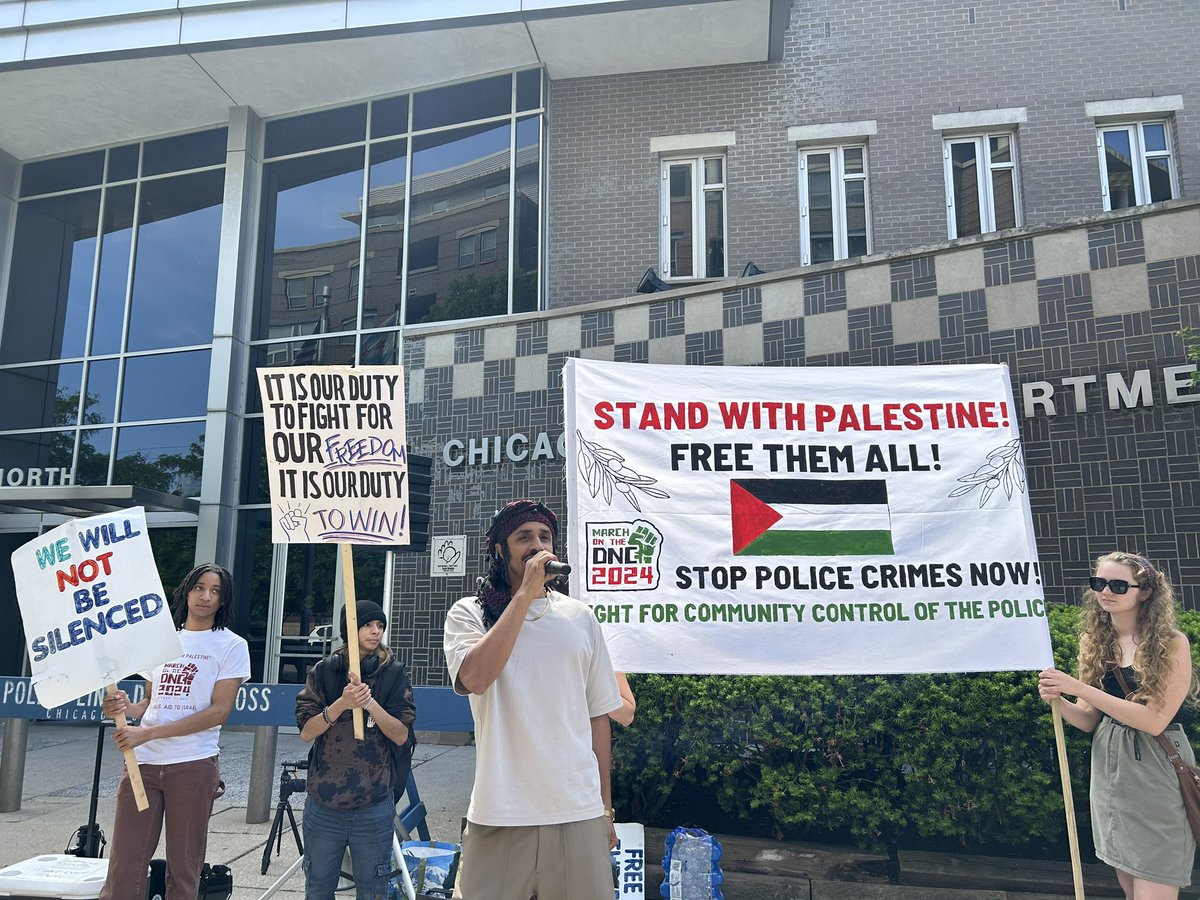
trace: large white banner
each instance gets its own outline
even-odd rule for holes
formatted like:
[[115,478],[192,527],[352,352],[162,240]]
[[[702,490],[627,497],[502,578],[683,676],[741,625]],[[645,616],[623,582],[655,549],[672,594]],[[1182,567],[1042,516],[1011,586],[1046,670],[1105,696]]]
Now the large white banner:
[[408,504],[406,428],[404,414],[405,392],[402,366],[346,367],[342,365],[259,369],[258,376],[264,414],[265,445],[272,507],[272,543],[408,544],[411,527]]
[[72,521],[45,533],[14,551],[12,561],[17,598],[24,626],[34,687],[39,704],[52,709],[114,683],[133,673],[146,671],[181,656],[182,650],[152,554],[143,508],[136,508]]
[[565,371],[568,460],[567,482],[573,593],[593,605],[617,668],[638,673],[855,674],[1041,669],[1052,663],[1051,647],[1009,375],[1004,366],[829,368],[717,368],[628,364],[569,359]]

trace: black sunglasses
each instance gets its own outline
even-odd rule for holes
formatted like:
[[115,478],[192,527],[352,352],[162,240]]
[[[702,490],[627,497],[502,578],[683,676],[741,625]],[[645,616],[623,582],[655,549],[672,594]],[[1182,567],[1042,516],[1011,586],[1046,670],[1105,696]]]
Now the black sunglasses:
[[1120,595],[1127,593],[1130,587],[1141,588],[1141,584],[1134,584],[1122,579],[1106,579],[1098,577],[1089,577],[1088,584],[1093,591],[1099,592],[1108,587],[1113,594]]

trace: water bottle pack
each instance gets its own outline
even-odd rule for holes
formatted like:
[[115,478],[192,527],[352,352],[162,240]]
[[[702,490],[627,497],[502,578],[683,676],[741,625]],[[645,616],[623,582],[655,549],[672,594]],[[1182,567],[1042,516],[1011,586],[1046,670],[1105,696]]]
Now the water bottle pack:
[[716,838],[701,829],[678,827],[670,832],[666,838],[663,865],[665,879],[660,889],[663,900],[724,900],[720,886],[724,879],[719,863],[722,853],[722,848]]

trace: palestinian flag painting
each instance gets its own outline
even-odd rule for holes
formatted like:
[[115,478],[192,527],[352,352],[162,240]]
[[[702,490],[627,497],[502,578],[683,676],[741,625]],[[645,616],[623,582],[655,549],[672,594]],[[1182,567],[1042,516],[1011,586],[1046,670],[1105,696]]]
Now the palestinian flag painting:
[[730,481],[730,505],[733,551],[737,556],[850,556],[894,554],[886,481],[882,479],[739,479]]

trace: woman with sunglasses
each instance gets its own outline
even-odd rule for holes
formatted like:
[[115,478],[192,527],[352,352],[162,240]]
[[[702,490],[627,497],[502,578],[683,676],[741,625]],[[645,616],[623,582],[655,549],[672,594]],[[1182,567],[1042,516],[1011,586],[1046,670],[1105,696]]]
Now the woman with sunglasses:
[[1093,734],[1090,791],[1092,829],[1096,855],[1114,868],[1127,900],[1174,900],[1190,881],[1195,845],[1181,798],[1177,776],[1154,736],[1165,732],[1187,763],[1194,764],[1194,754],[1181,727],[1174,719],[1185,700],[1195,702],[1199,691],[1187,639],[1176,627],[1175,594],[1167,577],[1142,556],[1116,551],[1099,558],[1084,599],[1085,608],[1079,644],[1079,679],[1052,668],[1039,673],[1039,694],[1047,703],[1071,694],[1076,701],[1062,700],[1061,713],[1070,724]]

